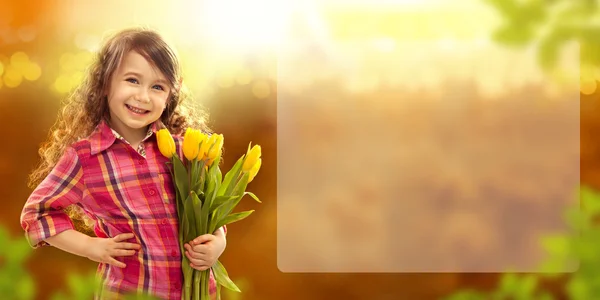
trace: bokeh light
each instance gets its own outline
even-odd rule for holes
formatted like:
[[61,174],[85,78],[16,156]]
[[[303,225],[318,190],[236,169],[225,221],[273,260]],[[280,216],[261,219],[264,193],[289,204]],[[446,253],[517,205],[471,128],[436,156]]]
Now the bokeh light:
[[262,99],[267,98],[270,94],[270,85],[266,82],[263,80],[258,80],[253,84],[252,88],[252,92],[254,96],[260,99]]
[[21,83],[23,79],[22,75],[16,67],[12,65],[9,65],[6,69],[4,74],[3,77],[6,87],[10,88],[14,88],[18,87]]
[[[504,100],[517,99],[546,103],[563,101],[565,91],[576,85],[584,96],[597,92],[600,69],[596,68],[581,76],[557,71],[556,81],[549,81],[529,51],[510,50],[491,40],[491,31],[504,22],[503,17],[480,0],[332,0],[314,1],[240,0],[174,1],[166,5],[159,1],[134,0],[125,2],[113,0],[100,2],[59,0],[38,3],[35,8],[13,1],[0,8],[0,97],[7,106],[1,110],[20,122],[35,113],[40,118],[25,129],[37,135],[16,144],[13,151],[0,155],[0,170],[9,170],[5,185],[22,187],[8,190],[11,208],[5,209],[7,222],[18,227],[14,220],[27,192],[23,184],[30,166],[37,162],[37,149],[57,112],[58,104],[80,82],[102,41],[109,33],[131,25],[144,25],[158,30],[176,47],[181,56],[185,82],[199,103],[210,107],[217,131],[222,129],[229,138],[228,155],[242,153],[247,145],[234,145],[249,138],[265,143],[265,154],[276,153],[276,128],[275,89],[279,87],[304,99],[312,97],[311,91],[339,93],[364,100],[364,114],[376,112],[390,116],[384,128],[397,121],[393,117],[416,103],[432,103],[432,108],[422,108],[415,113],[403,115],[408,134],[449,129],[438,124],[439,118],[448,117],[449,123],[472,122],[482,131],[501,123],[489,109]],[[318,297],[356,299],[373,289],[370,297],[420,299],[432,293],[428,286],[436,286],[436,294],[446,293],[465,281],[461,274],[445,274],[441,276],[404,278],[406,285],[402,295],[397,293],[397,277],[327,277],[322,280],[309,277],[284,277],[273,267],[264,267],[274,256],[275,195],[272,183],[276,181],[276,161],[265,158],[265,176],[252,184],[267,196],[252,226],[232,228],[231,245],[226,251],[225,262],[231,262],[235,283],[245,281],[238,276],[248,276],[247,287],[240,284],[243,292],[224,299],[280,299],[290,292],[305,300]],[[62,283],[58,281],[64,270],[53,271],[54,253],[67,270],[96,265],[83,259],[78,261],[73,256],[44,249],[37,254],[40,264],[31,264],[42,293],[58,289]],[[318,117],[297,120],[309,141],[327,136],[326,143],[331,141],[341,116],[332,103],[336,97],[325,98],[318,108]],[[467,171],[447,179],[436,170],[427,182],[427,191],[450,197],[478,187]],[[276,53],[279,49],[284,55],[297,51],[309,53],[298,61],[294,76],[278,78]],[[456,108],[453,101],[441,101],[453,96],[448,90],[458,94],[465,92],[477,94],[477,101],[466,115],[450,117],[449,111]],[[425,140],[417,142],[433,150],[423,152],[432,160],[453,160],[447,149]],[[519,194],[528,188],[520,185],[506,187],[499,184],[498,190]],[[323,294],[323,290],[330,291],[332,281],[340,286],[339,295]],[[308,278],[315,289],[307,289],[297,278]],[[365,279],[381,282],[379,286],[363,285]],[[351,196],[356,194],[355,186],[343,190]],[[505,129],[485,135],[491,137],[504,134]],[[345,289],[355,283],[369,288]],[[408,142],[402,151],[410,151],[414,145]],[[447,228],[458,228],[451,218]],[[416,292],[423,281],[428,287]],[[326,150],[309,148],[306,153]],[[252,252],[243,246],[252,242]],[[434,224],[439,218],[422,223]],[[461,225],[478,226],[470,221]],[[288,27],[290,19],[298,22]],[[520,97],[533,94],[546,96]],[[480,234],[486,241],[490,235]],[[549,152],[541,148],[540,155]]]

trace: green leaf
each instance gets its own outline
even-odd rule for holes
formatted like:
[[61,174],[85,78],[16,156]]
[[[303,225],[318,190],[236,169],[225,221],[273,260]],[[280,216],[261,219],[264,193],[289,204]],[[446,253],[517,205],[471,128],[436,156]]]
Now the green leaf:
[[552,236],[546,236],[541,238],[541,243],[543,248],[552,256],[557,257],[564,258],[569,254],[570,250],[570,242],[568,236],[558,235],[554,235]]
[[196,160],[192,160],[194,161],[188,161],[188,164],[187,164],[189,172],[189,178],[191,185],[191,191],[197,191],[199,184],[199,177],[200,175],[198,171],[199,165],[198,161]]
[[236,184],[232,193],[234,195],[243,195],[243,194],[245,191],[248,184],[249,177],[249,173],[244,173],[238,183]]
[[[217,219],[221,219],[231,213],[239,203],[243,197],[235,198],[235,201],[225,203],[223,206],[218,209]],[[227,195],[243,196],[243,192],[248,183],[249,174],[245,173],[242,177],[238,182],[233,192],[233,193]],[[220,227],[215,227],[218,228]]]
[[238,196],[219,196],[215,198],[215,200],[211,204],[210,211],[214,211],[213,212],[217,210],[224,205],[231,202],[236,201],[234,200],[240,197]]
[[585,212],[592,215],[596,215],[600,213],[600,195],[590,188],[588,187],[582,187],[579,192],[579,198]]
[[450,296],[441,299],[444,300],[487,300],[488,298],[487,296],[482,293],[477,291],[471,290],[463,290],[465,291],[460,291]]
[[499,290],[503,295],[511,295],[513,291],[517,289],[518,287],[518,279],[516,275],[511,273],[507,273],[502,276],[500,283]]
[[211,197],[213,193],[216,185],[216,179],[214,175],[215,174],[211,174],[210,169],[206,177],[206,184],[204,192],[208,197],[206,198],[210,198],[210,195]]
[[199,227],[201,231],[200,230],[199,235],[204,234],[211,233],[213,232],[209,232],[209,227],[208,229],[209,224],[209,220],[210,206],[211,204],[209,200],[205,199],[200,211],[200,217],[202,221],[201,227]]
[[5,256],[6,264],[13,265],[19,265],[24,264],[26,260],[32,253],[32,249],[27,241],[23,239],[17,239],[19,240],[14,240],[8,244],[5,248],[6,252],[3,256]]
[[189,192],[189,180],[187,171],[181,160],[177,157],[173,155],[173,160],[174,172],[175,176],[174,177],[176,186],[179,191],[179,193],[182,197],[182,199],[187,199]]
[[221,219],[224,214],[222,214],[222,207],[227,205],[236,201],[239,196],[233,196],[229,197],[225,196],[218,196],[215,200],[211,205],[210,209],[211,217],[209,221],[209,232],[213,232],[217,229],[216,225],[219,219]]
[[251,211],[247,211],[231,214],[222,219],[217,223],[216,228],[219,228],[225,225],[227,225],[241,220],[247,217],[255,211],[253,210],[249,210]]
[[212,267],[215,279],[218,285],[220,284],[221,285],[230,290],[238,292],[242,292],[240,290],[235,284],[229,277],[227,272],[225,268],[219,260],[217,260],[215,264]]
[[206,221],[204,217],[203,218],[202,207],[202,202],[193,190],[192,192],[192,203],[193,207],[191,211],[193,213],[195,221],[193,224],[195,224],[195,231],[196,236],[194,236],[194,238],[201,235],[205,233],[206,229],[206,224],[205,226]]
[[229,172],[227,172],[223,181],[217,193],[218,196],[226,195],[227,196],[231,195],[231,191],[233,190],[233,186],[239,175],[245,156],[244,154],[243,156],[239,158],[237,162],[234,165]]
[[22,277],[17,281],[15,286],[13,286],[15,289],[16,294],[19,300],[20,299],[34,299],[34,298],[36,294],[36,289],[34,279],[29,276],[24,276],[26,277]]
[[68,300],[69,298],[62,292],[58,292],[54,294],[53,294],[50,299],[53,300]]
[[262,203],[256,195],[251,192],[245,192],[244,195],[248,195],[252,197],[253,199],[259,203]]
[[567,283],[566,288],[567,295],[569,296],[569,299],[576,300],[581,300],[594,299],[593,295],[590,294],[588,286],[586,282],[580,277],[574,277]]
[[545,291],[536,297],[537,300],[554,300],[554,298],[552,294],[546,291]]
[[525,275],[520,280],[518,289],[515,293],[518,299],[530,299],[532,298],[537,287],[538,281],[536,277],[531,275]]
[[192,240],[198,236],[197,233],[196,226],[197,226],[194,208],[194,200],[192,200],[192,196],[188,196],[184,204],[184,210],[185,212],[184,219],[186,219],[188,223],[188,231],[186,235],[185,236],[185,242],[188,242]]

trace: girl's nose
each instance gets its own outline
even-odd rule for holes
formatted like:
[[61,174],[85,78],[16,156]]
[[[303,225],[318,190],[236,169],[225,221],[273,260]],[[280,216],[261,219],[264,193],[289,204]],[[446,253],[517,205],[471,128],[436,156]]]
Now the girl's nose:
[[149,103],[150,101],[148,94],[146,91],[140,91],[140,92],[136,94],[135,99],[136,100],[143,103]]

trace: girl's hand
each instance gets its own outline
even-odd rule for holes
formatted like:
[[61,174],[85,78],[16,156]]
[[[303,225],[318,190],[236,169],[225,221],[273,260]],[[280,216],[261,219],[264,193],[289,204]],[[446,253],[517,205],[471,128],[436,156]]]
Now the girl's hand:
[[197,270],[203,271],[211,268],[224,251],[226,247],[226,239],[222,229],[220,228],[216,231],[216,235],[210,234],[201,235],[190,242],[185,244],[184,247],[186,249],[185,253],[190,262],[191,267]]
[[117,235],[113,238],[97,238],[91,237],[87,248],[86,257],[94,261],[101,263],[105,263],[122,268],[127,266],[123,263],[118,261],[113,257],[124,256],[131,256],[142,247],[138,244],[123,242],[134,237],[134,233],[126,233]]

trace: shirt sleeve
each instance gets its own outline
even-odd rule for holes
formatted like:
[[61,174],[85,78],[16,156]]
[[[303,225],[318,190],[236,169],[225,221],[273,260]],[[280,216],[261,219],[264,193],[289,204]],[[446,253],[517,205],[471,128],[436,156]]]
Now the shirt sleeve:
[[63,155],[47,177],[38,185],[27,200],[22,211],[20,219],[21,225],[25,232],[26,237],[30,245],[34,248],[48,245],[44,240],[50,237],[70,229],[74,229],[74,225],[69,217],[63,210],[67,206],[79,203],[82,198],[84,188],[82,167],[78,156],[74,148],[68,147]]

